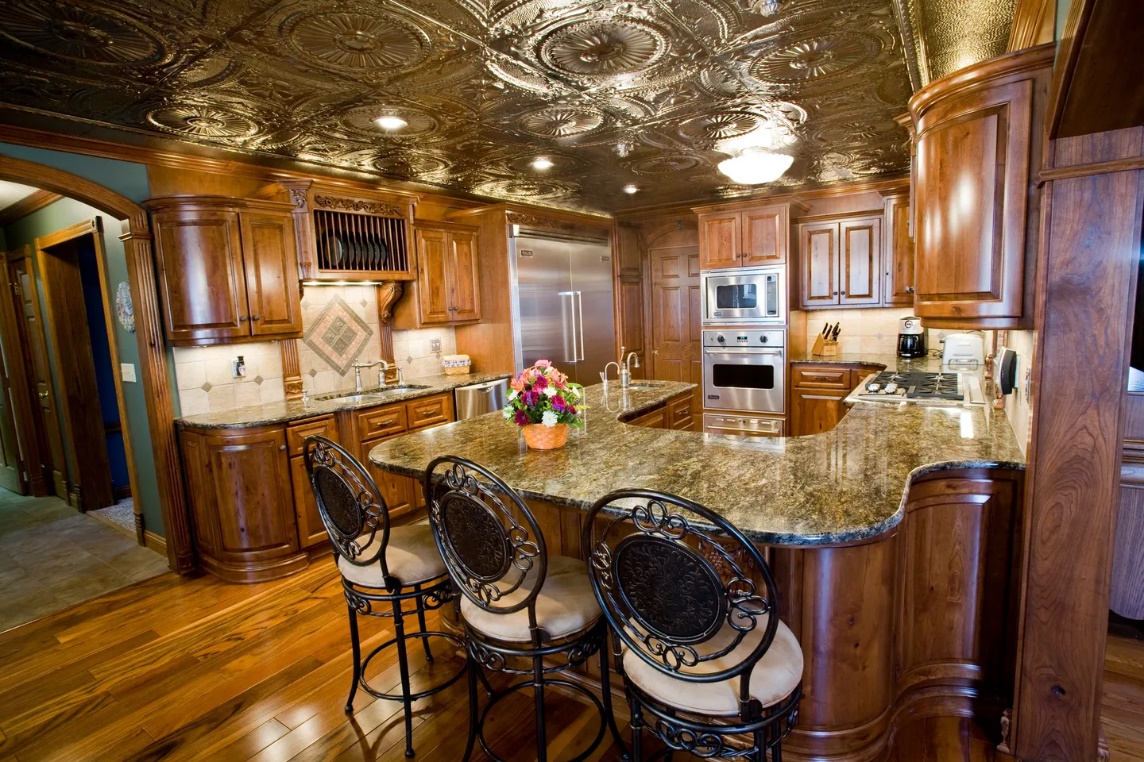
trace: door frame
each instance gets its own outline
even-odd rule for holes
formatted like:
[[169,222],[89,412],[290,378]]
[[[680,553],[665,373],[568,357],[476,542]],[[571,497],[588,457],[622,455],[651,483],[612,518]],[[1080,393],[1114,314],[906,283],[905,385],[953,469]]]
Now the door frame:
[[[106,251],[104,246],[102,217],[97,217],[36,238],[34,266],[47,296],[49,285],[43,269],[43,257],[56,255],[47,250],[61,245],[74,242],[86,236],[92,237],[95,260],[100,283],[101,305],[111,358],[113,381],[132,498],[139,498],[138,478],[133,458],[134,453],[120,370],[120,358],[114,320],[111,309],[113,296],[110,292],[107,277]],[[48,348],[58,372],[63,368],[63,361],[55,334],[55,327],[50,300],[41,306],[43,328],[54,338]],[[62,407],[65,419],[70,423],[73,414],[66,390],[55,389],[57,409]],[[74,437],[65,434],[65,445],[78,470],[79,466]],[[142,515],[137,499],[134,506],[136,516]],[[142,522],[136,518],[137,535]],[[145,537],[137,536],[140,544],[145,544]],[[80,485],[82,501],[82,480]],[[69,498],[72,485],[69,485]]]
[[[171,373],[161,323],[150,221],[143,207],[120,194],[83,177],[52,167],[8,156],[0,156],[0,178],[54,192],[89,205],[121,221],[128,277],[133,298],[137,342],[140,358],[139,378],[144,390],[165,535],[161,543],[165,544],[170,568],[181,573],[192,572],[196,568],[182,483],[171,381]],[[137,525],[137,533],[142,534],[143,527]]]

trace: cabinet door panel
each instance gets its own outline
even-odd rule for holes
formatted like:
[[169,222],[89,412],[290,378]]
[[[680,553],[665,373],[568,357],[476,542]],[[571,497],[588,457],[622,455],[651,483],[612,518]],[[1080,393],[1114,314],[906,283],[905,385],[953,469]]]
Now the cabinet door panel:
[[160,289],[168,338],[177,343],[193,343],[200,340],[234,339],[250,335],[244,271],[242,262],[239,218],[237,213],[226,211],[183,210],[155,213],[156,241],[155,250],[159,268]]
[[1032,80],[1025,80],[997,87],[987,92],[970,92],[924,122],[918,140],[918,180],[916,194],[919,210],[917,286],[917,313],[923,317],[967,318],[976,317],[1018,317],[1022,316],[1031,134]]
[[314,545],[327,539],[328,535],[323,524],[306,468],[304,457],[291,457],[290,462],[291,477],[295,500],[294,508],[296,517],[300,545],[304,548]]
[[839,238],[841,249],[839,264],[839,304],[844,305],[877,305],[880,301],[882,232],[880,218],[863,218],[844,221],[839,224]]
[[740,213],[702,215],[699,216],[700,236],[700,265],[702,269],[713,269],[735,267],[740,264],[741,218]]
[[839,298],[837,293],[838,251],[838,223],[814,223],[801,226],[800,257],[800,267],[802,284],[801,299],[803,307],[829,306],[837,305]]
[[449,393],[415,400],[407,403],[407,414],[408,426],[409,430],[451,422],[454,418],[452,397]]
[[416,231],[416,238],[418,258],[418,304],[420,323],[429,324],[449,323],[451,316],[449,308],[447,268],[450,258],[449,234],[444,231],[431,229],[424,229]]
[[301,336],[302,324],[297,258],[293,222],[291,215],[248,212],[241,214],[241,232],[251,333],[256,336]]
[[907,196],[886,198],[884,214],[884,239],[883,256],[885,275],[883,303],[887,305],[912,307],[914,303],[915,275],[914,239],[910,235],[909,220],[911,212]]
[[369,461],[368,455],[370,450],[376,445],[394,437],[383,437],[375,439],[363,441],[361,447],[365,462],[367,467],[386,503],[391,519],[399,517],[408,513],[414,509],[415,494],[413,488],[415,481],[403,476],[379,468]]
[[456,321],[475,321],[480,319],[477,251],[477,237],[475,233],[457,231],[450,234],[452,242],[453,267],[450,287],[452,298],[451,320]]
[[832,393],[824,390],[805,390],[795,388],[791,394],[791,427],[793,436],[803,436],[825,432],[835,427],[848,410],[842,401],[847,396],[847,392]]
[[780,265],[786,262],[789,224],[787,206],[769,207],[742,212],[743,257],[740,263],[744,266]]

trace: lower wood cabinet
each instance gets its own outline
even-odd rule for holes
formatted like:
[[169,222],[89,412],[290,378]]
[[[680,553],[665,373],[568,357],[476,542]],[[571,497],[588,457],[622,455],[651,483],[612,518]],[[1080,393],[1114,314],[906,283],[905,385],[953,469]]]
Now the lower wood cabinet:
[[300,571],[308,565],[310,554],[328,540],[305,468],[304,446],[307,436],[322,435],[342,444],[368,467],[388,507],[391,520],[401,524],[415,519],[424,504],[418,480],[374,468],[368,461],[369,450],[378,443],[410,431],[453,421],[452,394],[441,394],[378,407],[346,411],[290,423],[240,428],[184,428],[180,433],[188,502],[190,507],[196,551],[204,568],[225,581],[246,583],[277,579]]
[[688,391],[670,398],[662,405],[640,415],[625,422],[629,425],[650,428],[657,428],[692,431],[697,429],[692,392]]
[[848,407],[843,401],[872,369],[857,365],[792,363],[790,369],[790,436],[803,436],[825,432],[835,427],[847,413]]

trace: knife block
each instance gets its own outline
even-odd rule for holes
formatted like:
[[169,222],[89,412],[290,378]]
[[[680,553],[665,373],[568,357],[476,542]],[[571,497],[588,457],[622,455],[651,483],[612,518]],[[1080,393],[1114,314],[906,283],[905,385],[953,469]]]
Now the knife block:
[[825,348],[826,342],[822,334],[816,336],[811,349],[811,354],[817,356],[821,356],[825,355]]
[[821,354],[824,356],[833,356],[839,353],[838,342],[833,340],[831,341],[824,341]]

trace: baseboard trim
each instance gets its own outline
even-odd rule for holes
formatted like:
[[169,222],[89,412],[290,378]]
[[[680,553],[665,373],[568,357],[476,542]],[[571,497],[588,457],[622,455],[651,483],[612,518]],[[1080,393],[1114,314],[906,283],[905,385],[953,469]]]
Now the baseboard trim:
[[165,538],[160,536],[149,530],[144,530],[144,546],[157,552],[165,556],[167,555],[167,544]]

